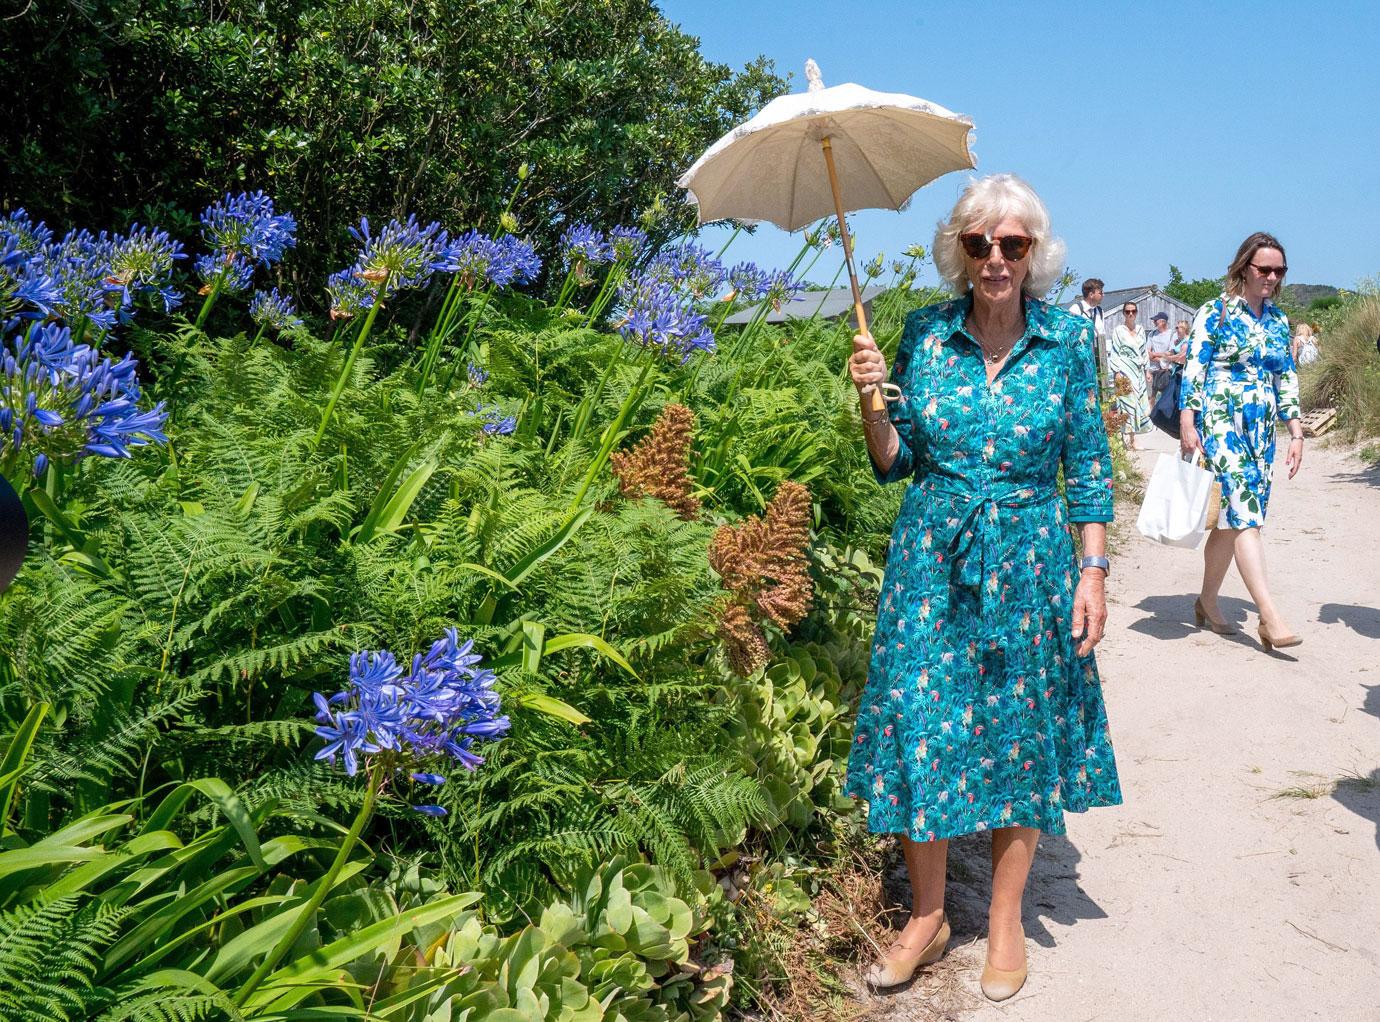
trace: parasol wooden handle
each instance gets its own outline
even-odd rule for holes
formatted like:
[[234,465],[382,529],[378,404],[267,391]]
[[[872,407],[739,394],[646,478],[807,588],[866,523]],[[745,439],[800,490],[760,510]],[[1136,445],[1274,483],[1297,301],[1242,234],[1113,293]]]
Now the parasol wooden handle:
[[[863,334],[869,332],[859,284],[853,260],[851,240],[846,223],[830,137],[826,136],[820,140],[828,174],[838,222],[859,330]],[[880,390],[874,385],[869,384],[862,388],[861,394],[870,402],[869,407],[872,412],[882,412],[885,408],[885,400]]]

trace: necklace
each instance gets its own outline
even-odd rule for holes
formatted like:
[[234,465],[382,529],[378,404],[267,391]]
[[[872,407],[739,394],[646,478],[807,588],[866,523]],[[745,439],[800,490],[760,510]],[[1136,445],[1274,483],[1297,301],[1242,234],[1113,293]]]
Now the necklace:
[[998,364],[1009,355],[1019,337],[1011,341],[995,354],[988,351],[988,340],[984,334],[978,330],[971,317],[967,318],[967,326],[979,344],[985,362],[990,365]]

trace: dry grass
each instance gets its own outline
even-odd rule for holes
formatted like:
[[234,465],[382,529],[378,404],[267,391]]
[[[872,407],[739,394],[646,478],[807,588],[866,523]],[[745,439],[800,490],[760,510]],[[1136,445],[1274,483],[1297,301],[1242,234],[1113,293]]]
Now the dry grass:
[[1380,294],[1365,294],[1354,298],[1339,307],[1335,315],[1324,321],[1319,362],[1301,371],[1304,408],[1333,406],[1337,408],[1339,424],[1344,434],[1353,437],[1380,435],[1380,356],[1375,347],[1380,332]]

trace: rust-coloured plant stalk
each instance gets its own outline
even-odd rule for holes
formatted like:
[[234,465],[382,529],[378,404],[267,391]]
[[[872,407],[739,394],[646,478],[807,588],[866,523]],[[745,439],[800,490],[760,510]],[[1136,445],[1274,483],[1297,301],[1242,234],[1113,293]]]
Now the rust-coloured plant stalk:
[[648,496],[661,500],[684,520],[693,520],[698,513],[700,502],[693,494],[689,470],[689,455],[695,419],[690,409],[680,404],[667,404],[648,435],[628,452],[614,453],[610,459],[613,471],[619,480],[622,493],[629,498]]

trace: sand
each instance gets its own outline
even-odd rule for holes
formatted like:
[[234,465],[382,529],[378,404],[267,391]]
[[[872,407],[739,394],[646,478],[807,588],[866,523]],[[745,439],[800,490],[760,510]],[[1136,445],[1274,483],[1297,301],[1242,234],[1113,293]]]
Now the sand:
[[[1025,901],[1030,976],[1021,993],[1000,1006],[985,1001],[976,988],[985,950],[988,841],[979,835],[952,843],[949,903],[955,938],[943,965],[899,992],[870,999],[870,1017],[890,1019],[1131,1020],[1380,1020],[1380,466],[1369,467],[1350,450],[1309,440],[1303,470],[1289,482],[1281,450],[1265,539],[1274,598],[1305,643],[1268,655],[1255,638],[1256,611],[1234,568],[1223,590],[1222,610],[1246,630],[1230,639],[1195,628],[1191,610],[1201,572],[1201,553],[1153,545],[1134,530],[1135,506],[1120,507],[1109,598],[1110,621],[1099,656],[1125,803],[1068,817],[1068,835],[1042,839]],[[1174,442],[1159,432],[1142,438],[1141,467],[1147,477],[1159,452],[1174,450]]]

